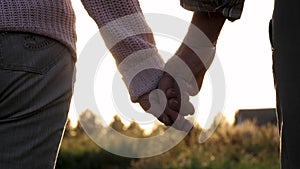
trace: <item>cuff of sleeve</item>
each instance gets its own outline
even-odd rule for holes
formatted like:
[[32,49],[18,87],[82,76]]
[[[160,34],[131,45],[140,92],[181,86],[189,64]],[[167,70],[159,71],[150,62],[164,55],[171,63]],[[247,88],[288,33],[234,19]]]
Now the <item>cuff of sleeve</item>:
[[154,69],[149,69],[141,72],[136,75],[130,84],[128,88],[132,103],[133,102],[137,102],[139,98],[140,97],[145,94],[148,93],[157,88],[159,82],[163,75],[163,71],[162,70]]
[[240,18],[242,14],[244,3],[245,0],[228,0],[218,1],[221,3],[216,4],[211,0],[180,0],[180,3],[182,7],[188,10],[194,11],[209,12],[218,12],[223,14],[228,20],[233,21],[240,19]]
[[138,51],[130,55],[119,64],[118,68],[127,87],[131,98],[132,102],[137,102],[140,96],[144,95],[144,94],[148,93],[157,87],[160,80],[163,74],[164,62],[159,55],[156,48],[147,49]]

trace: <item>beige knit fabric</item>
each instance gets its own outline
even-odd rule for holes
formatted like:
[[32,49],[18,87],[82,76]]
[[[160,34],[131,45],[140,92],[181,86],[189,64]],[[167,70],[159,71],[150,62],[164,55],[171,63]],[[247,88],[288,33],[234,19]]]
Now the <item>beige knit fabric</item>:
[[112,53],[116,60],[119,70],[122,75],[123,79],[129,90],[130,95],[133,102],[137,101],[138,98],[156,88],[159,81],[163,73],[164,62],[159,55],[155,47],[155,43],[152,32],[147,24],[143,15],[139,4],[137,0],[82,0],[82,2],[89,14],[97,22],[101,34],[108,48]]

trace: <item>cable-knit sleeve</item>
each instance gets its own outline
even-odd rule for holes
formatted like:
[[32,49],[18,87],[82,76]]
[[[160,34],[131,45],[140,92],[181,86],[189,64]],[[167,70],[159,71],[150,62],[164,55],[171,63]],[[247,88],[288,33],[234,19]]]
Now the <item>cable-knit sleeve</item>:
[[154,37],[151,30],[147,24],[141,10],[138,0],[81,0],[85,8],[97,24],[107,47],[115,58],[117,66],[128,89],[133,102],[136,102],[138,98],[156,88],[159,81],[163,73],[164,62],[159,55],[155,45]]

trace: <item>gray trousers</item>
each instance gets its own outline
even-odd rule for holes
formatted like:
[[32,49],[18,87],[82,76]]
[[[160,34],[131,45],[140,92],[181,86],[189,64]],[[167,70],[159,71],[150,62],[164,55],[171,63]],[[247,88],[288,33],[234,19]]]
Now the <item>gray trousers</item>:
[[54,169],[55,163],[61,139],[63,134],[72,93],[73,87],[74,60],[67,48],[55,40],[41,36],[25,33],[4,32],[0,34],[0,169]]
[[274,50],[273,53],[273,66],[275,85],[277,96],[277,110],[281,141],[281,169],[300,169],[300,8],[300,0],[276,0],[272,23],[272,41]]

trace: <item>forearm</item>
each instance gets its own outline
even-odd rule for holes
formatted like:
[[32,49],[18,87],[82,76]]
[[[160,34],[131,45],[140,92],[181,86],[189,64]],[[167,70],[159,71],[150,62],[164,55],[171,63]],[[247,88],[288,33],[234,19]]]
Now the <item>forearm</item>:
[[[136,101],[138,97],[156,88],[163,72],[158,69],[163,69],[164,64],[157,51],[153,35],[151,30],[147,24],[140,8],[138,0],[110,0],[112,1],[104,0],[81,0],[89,14],[96,22],[107,47],[115,58],[118,68],[129,91],[132,100]],[[152,68],[152,70],[141,70],[146,68]]]
[[212,63],[215,53],[215,46],[220,33],[224,23],[226,19],[222,14],[218,13],[199,12],[195,12],[191,22],[192,24],[189,29],[183,42],[175,54],[184,61],[189,67],[198,83],[198,88],[200,89],[204,75],[206,71]]
[[221,13],[217,13],[199,12],[195,12],[192,19],[191,23],[193,24],[203,32],[208,38],[211,42],[212,44],[216,45],[219,35],[224,24],[226,19]]
[[[188,10],[194,11],[194,14],[191,23],[201,30],[213,45],[216,46],[219,35],[223,25],[226,19],[231,20],[229,21],[234,21],[240,18],[242,14],[244,4],[244,0],[238,0],[240,1],[232,0],[223,0],[219,1],[207,0],[180,0],[181,6]],[[187,65],[201,65],[201,60],[202,60],[202,65],[207,69],[210,65],[210,61],[213,61],[208,57],[202,56],[195,52],[190,46],[195,49],[202,47],[203,43],[199,42],[201,40],[203,40],[205,44],[203,45],[207,45],[205,39],[200,39],[197,43],[200,43],[201,45],[195,46],[188,44],[189,47],[182,45],[179,49],[177,53],[179,57],[183,59],[186,62],[193,62]],[[200,35],[194,35],[198,33],[189,31],[186,37],[190,40],[195,36],[199,36]],[[196,77],[197,74],[196,70],[199,71],[199,68],[197,69],[192,69]],[[202,59],[200,60],[198,59],[198,55]],[[196,61],[192,57],[196,57]],[[203,61],[206,62],[208,63],[203,63]]]
[[[244,0],[238,0],[240,1],[232,0],[180,0],[181,6],[184,8],[195,12],[191,22],[192,23],[189,28],[187,33],[181,45],[175,54],[178,57],[173,57],[166,63],[166,68],[174,70],[176,75],[184,81],[187,84],[190,95],[196,95],[201,87],[204,76],[207,70],[210,66],[213,61],[215,54],[215,48],[220,33],[224,23],[226,19],[234,21],[240,18],[243,10]],[[179,71],[176,65],[181,65],[181,69]]]

